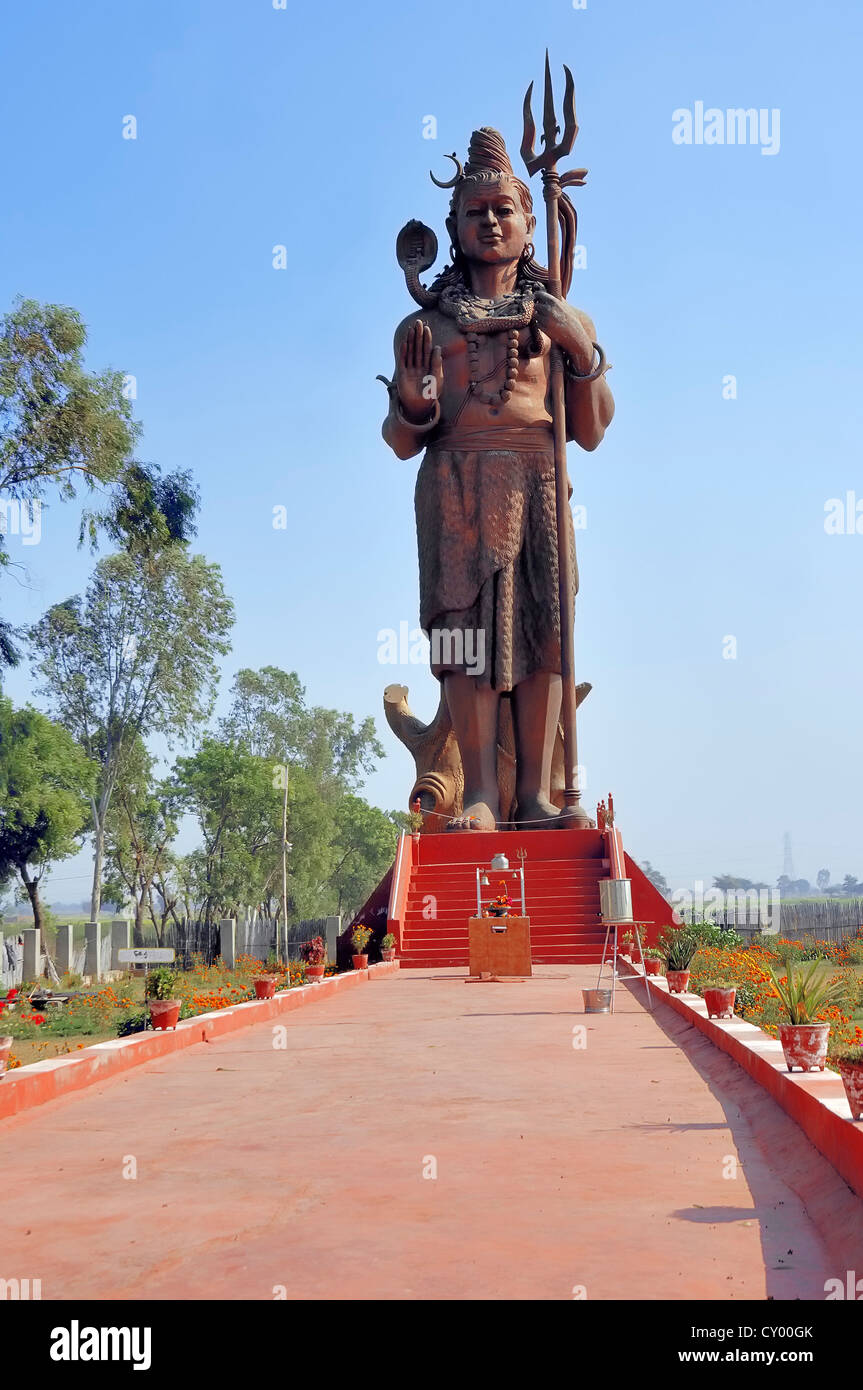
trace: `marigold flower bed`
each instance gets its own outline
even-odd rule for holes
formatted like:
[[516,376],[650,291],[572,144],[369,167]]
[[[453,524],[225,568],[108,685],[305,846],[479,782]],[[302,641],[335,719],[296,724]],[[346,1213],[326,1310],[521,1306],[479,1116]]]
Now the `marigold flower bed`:
[[[24,1003],[24,990],[12,989],[0,1003],[0,1031],[12,1035],[16,1041],[7,1065],[9,1070],[48,1058],[63,1056],[97,1042],[145,1030],[148,1015],[143,996],[143,975],[131,973],[122,980],[78,993],[66,1005],[40,1014]],[[253,979],[265,973],[276,977],[279,992],[305,983],[305,966],[301,963],[268,965],[251,956],[239,956],[233,971],[218,963],[207,967],[200,958],[193,958],[193,970],[178,973],[176,995],[181,1001],[180,1020],[224,1009],[255,998]],[[327,974],[335,973],[335,966],[328,966]],[[87,1042],[75,1041],[83,1036]]]
[[[700,950],[692,962],[689,990],[699,994],[715,980],[724,979],[734,983],[737,989],[734,1013],[774,1037],[778,1037],[779,1024],[784,1021],[767,967],[768,962],[778,971],[778,963],[824,959],[826,971],[832,964],[841,967],[831,972],[830,978],[842,985],[844,994],[842,1006],[831,1004],[818,1012],[811,1021],[831,1023],[831,1051],[863,1046],[863,1028],[853,1015],[863,1006],[863,978],[848,962],[860,938],[838,945],[820,941],[794,942],[778,938],[768,946],[763,940],[745,949],[727,950],[708,948]],[[788,977],[780,975],[783,984]]]

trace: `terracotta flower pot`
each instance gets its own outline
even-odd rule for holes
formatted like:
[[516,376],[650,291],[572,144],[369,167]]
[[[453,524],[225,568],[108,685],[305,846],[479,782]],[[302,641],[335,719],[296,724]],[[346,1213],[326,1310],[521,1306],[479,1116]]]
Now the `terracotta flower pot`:
[[325,968],[325,964],[307,964],[305,970],[305,976],[307,981],[314,980],[320,980],[324,978]]
[[661,960],[655,957],[645,956],[645,970],[648,975],[661,975]]
[[257,999],[266,999],[274,997],[276,985],[276,977],[264,976],[255,978],[253,982]]
[[382,948],[381,953],[383,961],[391,961],[395,959],[396,954],[395,947],[390,948]]
[[176,1029],[179,1019],[179,1015],[182,1002],[180,999],[158,1000],[148,1000],[151,1024],[154,1030],[161,1030]]
[[779,1034],[789,1072],[799,1065],[804,1072],[816,1069],[823,1072],[825,1066],[830,1028],[830,1023],[816,1023],[812,1024],[784,1024],[779,1026]]
[[733,1012],[736,995],[736,987],[723,988],[716,987],[714,988],[705,988],[703,992],[704,1001],[707,1007],[708,1017],[713,1018],[720,1018],[733,1017]]
[[0,1038],[0,1075],[2,1075],[6,1070],[14,1039],[11,1035],[2,1035]]
[[680,994],[686,992],[690,976],[690,970],[680,971],[666,970],[666,977],[670,993]]
[[837,1063],[841,1075],[852,1116],[853,1121],[860,1120],[863,1115],[863,1061],[850,1061],[842,1060]]
[[368,967],[368,954],[354,954],[352,958],[354,970],[362,970]]

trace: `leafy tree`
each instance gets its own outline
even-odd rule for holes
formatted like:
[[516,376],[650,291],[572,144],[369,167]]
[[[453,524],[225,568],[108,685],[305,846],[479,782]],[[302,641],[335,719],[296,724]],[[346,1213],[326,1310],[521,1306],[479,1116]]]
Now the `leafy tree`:
[[830,873],[829,869],[823,868],[818,870],[816,877],[816,883],[820,892],[825,894],[830,884]]
[[747,891],[757,886],[750,880],[726,874],[722,874],[714,877],[713,886],[723,891],[731,891],[742,890]]
[[47,920],[39,894],[39,885],[49,864],[75,853],[88,819],[88,801],[95,787],[97,769],[66,729],[29,706],[15,711],[10,700],[0,696],[0,882],[7,881],[12,873],[17,873],[31,903],[35,927],[42,929]]
[[238,672],[233,685],[231,707],[221,726],[222,736],[228,741],[243,745],[256,755],[273,763],[301,767],[316,779],[322,793],[332,789],[355,790],[386,754],[376,735],[374,720],[369,716],[356,726],[353,715],[306,704],[306,692],[295,672],[288,673],[275,667],[265,667],[258,671],[244,669]]
[[802,879],[791,880],[787,875],[781,875],[777,881],[777,885],[783,897],[807,897],[811,892],[811,886],[808,880]]
[[[267,666],[260,670],[242,669],[235,678],[229,712],[221,724],[221,736],[266,760],[272,770],[288,766],[289,840],[291,844],[288,917],[311,918],[357,906],[378,881],[394,854],[397,835],[394,817],[369,806],[356,792],[384,754],[371,716],[357,722],[351,714],[308,704],[298,674]],[[279,832],[269,883],[273,892],[280,890],[281,836]]]
[[84,599],[77,595],[53,607],[30,632],[30,641],[42,682],[40,689],[51,701],[56,714],[100,768],[99,784],[91,803],[95,863],[90,914],[95,921],[100,908],[106,820],[124,752],[134,740],[157,730],[170,740],[187,738],[199,729],[211,712],[218,680],[218,657],[230,650],[227,636],[233,621],[233,605],[223,591],[220,569],[200,556],[189,557],[181,546],[170,547],[153,556],[110,555],[98,563]]
[[328,884],[336,896],[336,912],[351,914],[359,908],[394,860],[399,833],[395,818],[354,795],[345,795],[337,806],[334,819],[335,831],[332,843],[335,862]]
[[134,555],[152,556],[172,544],[186,544],[196,532],[194,519],[199,503],[199,494],[189,470],[176,470],[163,478],[157,465],[132,461],[126,465],[109,498],[108,504],[100,510],[87,510],[82,517],[80,539],[88,537],[91,548],[95,548],[100,532],[104,531],[110,541]]
[[842,894],[848,897],[852,897],[858,894],[863,888],[854,875],[850,874],[846,874],[843,879],[842,884]]
[[[19,298],[11,311],[0,319],[0,495],[10,502],[31,504],[51,492],[63,499],[73,499],[82,485],[86,493],[109,488],[103,509],[84,512],[80,540],[87,533],[92,544],[103,527],[115,543],[148,554],[169,543],[187,541],[194,532],[193,519],[198,500],[187,472],[177,472],[162,480],[158,468],[132,459],[141,428],[133,419],[121,372],[109,369],[96,373],[86,372],[83,361],[87,332],[81,316],[69,307]],[[0,620],[0,664],[16,664],[20,656],[11,624]],[[11,562],[0,536],[0,569]]]
[[208,735],[194,754],[177,759],[173,782],[179,805],[196,817],[204,840],[196,863],[196,891],[199,896],[202,916],[209,922],[222,915],[235,915],[241,907],[271,897],[276,865],[281,866],[281,834],[282,794],[274,780],[271,763],[239,745],[222,742]]
[[170,844],[177,834],[176,798],[169,784],[153,782],[153,759],[139,735],[123,745],[118,758],[118,772],[113,795],[106,814],[105,871],[102,892],[119,902],[129,899],[133,902],[135,945],[143,945],[143,923],[145,911],[149,911],[161,942],[165,918],[157,919],[152,897],[157,878],[165,872]]
[[663,896],[667,896],[669,891],[666,878],[658,870],[654,869],[649,861],[643,861],[641,867],[646,876],[649,880]]

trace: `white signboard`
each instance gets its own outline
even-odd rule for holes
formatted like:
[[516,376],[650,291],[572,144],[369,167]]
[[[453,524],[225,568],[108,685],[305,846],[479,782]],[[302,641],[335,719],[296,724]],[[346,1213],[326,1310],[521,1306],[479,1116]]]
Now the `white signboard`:
[[118,958],[121,963],[140,964],[151,965],[157,963],[169,963],[175,961],[175,952],[173,948],[123,948],[118,951]]

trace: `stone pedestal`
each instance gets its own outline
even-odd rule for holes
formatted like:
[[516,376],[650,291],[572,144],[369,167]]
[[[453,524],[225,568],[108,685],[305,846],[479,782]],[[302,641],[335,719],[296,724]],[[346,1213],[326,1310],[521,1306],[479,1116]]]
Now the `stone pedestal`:
[[57,927],[56,938],[55,962],[58,973],[61,977],[74,969],[73,960],[73,928],[70,924]]
[[42,961],[41,932],[35,928],[27,928],[22,931],[23,945],[23,951],[22,980],[26,982],[39,979],[42,972]]
[[325,930],[325,941],[327,953],[327,961],[333,963],[337,961],[337,940],[341,931],[342,923],[342,916],[327,916]]
[[223,966],[232,970],[236,964],[236,919],[220,919],[220,953]]
[[125,971],[129,966],[119,960],[119,950],[124,949],[129,949],[131,942],[131,923],[126,919],[116,919],[111,922],[111,971]]
[[97,922],[86,923],[85,930],[86,949],[83,974],[89,977],[94,981],[98,981],[101,977],[101,923]]

